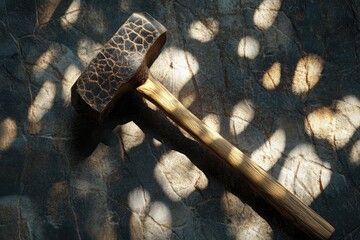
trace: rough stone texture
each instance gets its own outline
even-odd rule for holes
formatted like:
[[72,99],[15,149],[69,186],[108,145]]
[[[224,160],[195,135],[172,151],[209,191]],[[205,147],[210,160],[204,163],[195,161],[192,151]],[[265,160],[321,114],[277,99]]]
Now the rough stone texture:
[[249,1],[221,0],[200,1],[182,0],[157,1],[125,0],[112,1],[8,0],[0,3],[0,239],[282,239],[305,238],[302,234],[280,216],[206,149],[187,137],[160,112],[132,92],[126,96],[103,126],[97,126],[77,114],[70,104],[70,87],[90,60],[133,11],[147,11],[168,28],[168,42],[150,71],[194,113],[246,153],[307,204],[331,223],[337,230],[331,239],[360,239],[360,34],[360,2],[355,0],[312,1],[280,0]]

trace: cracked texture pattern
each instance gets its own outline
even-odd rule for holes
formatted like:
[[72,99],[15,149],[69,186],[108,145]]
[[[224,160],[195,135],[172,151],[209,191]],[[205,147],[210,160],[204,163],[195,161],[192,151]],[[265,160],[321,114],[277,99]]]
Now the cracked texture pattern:
[[303,235],[283,219],[213,155],[188,137],[152,105],[132,93],[126,95],[102,126],[95,125],[76,113],[70,103],[70,89],[82,72],[103,46],[134,11],[147,11],[168,29],[168,39],[163,50],[150,69],[155,76],[196,115],[242,150],[337,229],[332,239],[360,239],[360,233],[360,118],[360,91],[359,56],[360,4],[354,0],[339,1],[221,0],[200,1],[180,0],[158,1],[123,0],[95,1],[73,0],[23,0],[15,1],[5,0],[0,4],[0,239],[286,239],[304,239]]
[[[125,84],[133,79],[137,82],[141,82],[145,79],[135,79],[147,74],[142,74],[146,69],[147,61],[152,60],[154,54],[150,50],[157,42],[161,42],[160,37],[166,33],[166,29],[159,23],[146,13],[134,13],[129,18],[106,44],[103,48],[89,64],[73,86],[72,95],[73,93],[72,102],[74,106],[80,113],[84,113],[87,108],[91,108],[97,112],[99,116],[96,118],[101,119],[106,117],[103,112],[108,112],[111,107],[124,91],[120,90]],[[84,102],[80,107],[79,101]]]

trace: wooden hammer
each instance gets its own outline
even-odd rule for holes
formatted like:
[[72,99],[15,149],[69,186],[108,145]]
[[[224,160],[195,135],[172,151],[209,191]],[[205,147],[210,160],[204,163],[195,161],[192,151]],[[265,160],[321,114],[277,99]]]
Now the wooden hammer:
[[227,163],[233,170],[247,180],[255,191],[265,199],[286,218],[292,222],[312,238],[323,239],[328,239],[335,230],[329,223],[307,206],[280,184],[270,175],[246,156],[238,149],[207,126],[187,109],[164,87],[150,75],[148,68],[157,57],[166,40],[166,28],[147,13],[133,13],[91,62],[72,87],[72,103],[76,110],[87,115],[101,123],[112,109],[121,96],[126,92],[134,89],[161,109],[175,122]]

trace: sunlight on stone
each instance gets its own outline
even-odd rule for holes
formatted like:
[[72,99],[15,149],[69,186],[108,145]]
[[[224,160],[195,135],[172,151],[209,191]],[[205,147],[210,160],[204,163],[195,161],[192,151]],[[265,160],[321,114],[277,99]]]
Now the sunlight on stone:
[[172,231],[171,232],[172,222],[172,218],[171,213],[168,207],[163,203],[159,201],[156,201],[151,204],[150,210],[148,214],[148,218],[147,216],[144,223],[146,231],[145,234],[145,238],[148,239],[170,239]]
[[213,18],[208,18],[202,21],[195,21],[190,24],[189,33],[192,38],[197,40],[203,43],[208,42],[214,39],[218,33],[219,29],[219,22]]
[[129,221],[129,225],[130,237],[129,239],[144,239],[143,226],[143,218],[136,214],[132,214]]
[[329,185],[331,179],[332,173],[331,171],[322,168],[310,162],[306,161],[301,161],[296,173],[295,182],[295,186],[294,190],[300,198],[308,205],[321,194],[324,189]]
[[51,19],[61,0],[49,0],[47,1],[39,7],[38,8],[37,12],[38,14],[38,24],[41,25],[42,25],[49,22]]
[[148,210],[150,202],[150,196],[149,192],[141,187],[137,187],[129,193],[128,198],[128,204],[132,212],[136,213],[140,215],[144,215]]
[[252,101],[248,99],[244,99],[236,104],[235,106],[234,104],[233,110],[231,116],[233,117],[242,119],[248,122],[251,122],[253,119],[255,115],[255,112],[252,106],[253,105]]
[[273,167],[276,163],[281,157],[284,150],[286,146],[286,135],[285,131],[281,128],[278,128],[265,143],[254,151],[251,155],[250,158],[260,165],[266,171]]
[[72,0],[72,2],[68,8],[65,13],[61,18],[61,19],[60,23],[62,28],[65,29],[72,27],[75,23],[80,15],[81,1],[82,0]]
[[350,154],[350,163],[358,165],[360,165],[360,140],[359,140],[355,142],[351,149]]
[[259,42],[255,38],[248,36],[246,36],[241,39],[238,46],[238,55],[243,58],[254,59],[255,59],[259,52],[260,48]]
[[347,95],[342,100],[338,100],[336,103],[337,116],[335,121],[335,133],[334,131],[335,139],[335,147],[340,148],[345,147],[346,144],[349,143],[350,139],[360,126],[360,100],[356,97],[352,95]]
[[183,88],[187,83],[190,80],[198,73],[199,68],[199,64],[195,56],[188,52],[182,49],[175,47],[170,47],[163,50],[158,58],[162,61],[155,61],[151,68],[151,72],[160,80],[163,79],[172,84],[167,84],[166,86],[171,92],[173,88],[177,90]]
[[17,135],[17,127],[16,122],[12,119],[8,117],[3,120],[0,125],[0,151],[4,151],[8,149],[11,145],[15,139]]
[[234,106],[231,115],[231,121],[233,122],[235,129],[232,128],[232,133],[234,136],[238,135],[242,132],[243,132],[253,119],[255,115],[255,111],[254,110],[251,106],[252,104],[251,100],[246,99],[239,102],[235,105]]
[[[324,162],[319,158],[313,145],[309,144],[301,144],[292,149],[288,155],[281,169],[278,179],[278,181],[292,193],[297,193],[297,196],[307,204],[309,204],[321,193],[321,189],[325,189],[330,182],[332,172],[326,169],[331,167],[330,162]],[[321,179],[321,182],[318,180]]]
[[162,142],[154,138],[153,138],[152,142],[155,147],[159,147],[162,146]]
[[171,151],[167,153],[162,155],[160,161],[156,166],[154,170],[154,177],[168,198],[169,198],[173,201],[182,201],[180,200],[187,197],[197,189],[202,189],[206,188],[208,184],[208,180],[204,173],[197,168],[185,155],[175,151]]
[[97,52],[101,50],[103,46],[100,44],[95,42],[91,39],[85,38],[83,38],[79,40],[78,44],[77,55],[84,65],[86,65],[96,56]]
[[[240,240],[244,239],[248,240],[257,239],[272,239],[267,237],[263,238],[259,238],[259,236],[264,236],[272,234],[272,230],[267,222],[256,213],[256,211],[252,211],[251,207],[243,203],[239,198],[239,197],[225,190],[221,197],[221,206],[225,212],[224,217],[231,220],[225,224],[229,235],[227,236],[233,236]],[[251,216],[248,215],[251,211]]]
[[65,70],[63,77],[64,75],[64,77],[62,81],[62,96],[64,103],[65,106],[68,106],[70,104],[71,100],[71,88],[77,79],[80,75],[81,74],[81,70],[74,64],[70,64]]
[[56,93],[56,87],[54,82],[50,80],[46,80],[43,84],[37,95],[29,108],[28,113],[28,120],[31,129],[28,129],[34,134],[38,133],[41,131],[40,126],[36,127],[36,123],[39,123],[40,121],[43,117],[52,107],[53,106]]
[[44,52],[37,60],[34,65],[32,69],[33,74],[39,74],[43,73],[54,60],[54,59],[58,53],[58,48],[57,50],[56,45],[50,45],[47,51]]
[[324,62],[321,57],[314,54],[309,54],[298,61],[295,71],[292,84],[292,92],[297,95],[302,95],[309,92],[319,81],[324,67]]
[[264,0],[258,7],[255,11],[253,19],[255,26],[262,30],[265,30],[272,26],[275,21],[276,18],[281,7],[281,0]]
[[131,121],[123,125],[121,125],[120,129],[121,139],[122,137],[122,142],[126,151],[128,151],[135,147],[139,145],[143,142],[145,138],[145,134],[143,132],[134,122]]
[[225,190],[221,197],[221,205],[224,209],[228,215],[236,214],[241,212],[245,206],[238,197],[233,194],[233,193],[226,191]]
[[341,100],[337,101],[336,105],[336,109],[344,115],[353,126],[353,128],[357,128],[360,127],[360,100],[355,96],[351,95],[347,95]]
[[[246,227],[241,228],[241,231],[237,231],[236,234],[236,238],[237,240],[241,240],[245,239],[247,240],[260,239],[267,239],[259,236],[263,236],[258,233],[264,232],[263,231],[263,227],[265,227],[258,224],[260,223],[250,222],[250,221],[245,225]],[[269,230],[270,231],[271,231],[270,227]]]
[[281,77],[281,66],[279,62],[275,62],[265,73],[262,79],[262,85],[265,89],[269,90],[273,90],[279,85]]
[[221,121],[218,115],[211,113],[209,114],[207,114],[202,120],[203,122],[213,130],[219,133],[220,131],[220,129]]
[[330,141],[331,142],[333,138],[333,132],[334,130],[336,113],[331,109],[327,107],[322,107],[310,113],[305,120],[305,127],[306,131],[309,136],[313,135],[318,138],[321,139],[326,139]]
[[338,149],[345,147],[350,140],[353,135],[360,126],[360,101],[354,96],[350,95],[345,97],[341,100],[336,100],[334,109],[326,107],[322,107],[310,113],[305,120],[305,128],[308,135],[313,135],[317,138],[321,139],[326,140],[331,144]]
[[187,108],[189,108],[194,102],[196,98],[195,94],[196,93],[192,92],[187,95],[188,96],[183,97],[180,99],[182,104]]

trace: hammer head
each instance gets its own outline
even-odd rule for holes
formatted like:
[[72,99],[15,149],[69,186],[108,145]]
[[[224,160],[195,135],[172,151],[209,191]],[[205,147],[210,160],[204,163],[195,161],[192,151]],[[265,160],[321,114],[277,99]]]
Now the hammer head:
[[148,68],[157,57],[166,40],[166,28],[148,14],[146,13],[133,13],[127,20],[104,46],[102,50],[97,55],[89,64],[74,84],[71,90],[71,101],[74,107],[79,113],[83,113],[101,123],[112,109],[120,97],[125,93],[143,83],[148,78]]

